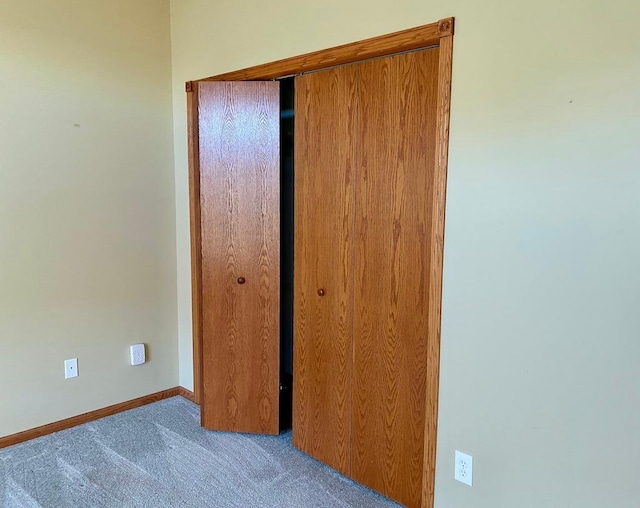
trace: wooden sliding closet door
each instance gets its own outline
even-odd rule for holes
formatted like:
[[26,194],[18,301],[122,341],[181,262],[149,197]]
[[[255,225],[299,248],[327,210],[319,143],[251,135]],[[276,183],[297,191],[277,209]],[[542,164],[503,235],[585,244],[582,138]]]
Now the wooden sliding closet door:
[[438,48],[373,60],[360,64],[358,149],[356,227],[356,260],[353,395],[353,478],[358,481],[408,506],[421,506],[424,449],[429,261],[431,234],[432,187],[435,164]]
[[293,441],[295,446],[343,473],[351,474],[351,384],[352,366],[354,209],[355,115],[358,71],[356,66],[346,66],[296,77],[295,124],[295,206],[294,307],[294,390]]
[[278,82],[200,82],[198,88],[200,193],[201,199],[202,275],[203,390],[201,405],[203,427],[214,430],[275,434],[279,432],[279,202],[279,125],[280,117]]

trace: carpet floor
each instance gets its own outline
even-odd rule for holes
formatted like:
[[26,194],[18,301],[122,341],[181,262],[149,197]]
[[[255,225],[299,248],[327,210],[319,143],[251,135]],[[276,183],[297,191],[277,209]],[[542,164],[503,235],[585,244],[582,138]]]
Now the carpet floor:
[[199,425],[199,407],[180,397],[175,397],[0,450],[0,506],[7,508],[161,507],[226,508],[288,507],[292,508],[395,507],[399,505],[346,478],[294,448],[290,432],[274,437],[204,431]]

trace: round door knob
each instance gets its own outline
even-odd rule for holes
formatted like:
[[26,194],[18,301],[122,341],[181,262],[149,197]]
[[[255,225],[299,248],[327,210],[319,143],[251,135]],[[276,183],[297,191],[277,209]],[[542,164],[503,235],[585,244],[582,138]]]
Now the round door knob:
[[317,292],[320,297],[321,295],[321,297],[325,295],[325,293],[324,289],[320,288]]
[[242,285],[242,283],[243,285],[246,281],[244,277],[239,277],[237,280],[238,284]]

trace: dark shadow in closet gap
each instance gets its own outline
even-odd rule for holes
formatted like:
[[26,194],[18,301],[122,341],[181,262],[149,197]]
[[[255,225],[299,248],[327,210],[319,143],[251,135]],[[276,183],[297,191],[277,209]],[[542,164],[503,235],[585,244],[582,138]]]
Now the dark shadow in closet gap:
[[280,258],[281,273],[280,278],[281,284],[280,327],[281,331],[280,344],[280,432],[290,429],[292,425],[293,357],[293,262],[294,240],[294,92],[295,77],[280,79],[280,143],[281,147],[280,170]]

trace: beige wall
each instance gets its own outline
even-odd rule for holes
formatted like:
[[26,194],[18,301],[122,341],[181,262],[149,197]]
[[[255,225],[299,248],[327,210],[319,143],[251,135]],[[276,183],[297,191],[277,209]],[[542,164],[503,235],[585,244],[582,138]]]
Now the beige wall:
[[[168,0],[26,0],[2,1],[0,8],[0,436],[9,434],[177,385],[175,234],[169,11]],[[150,363],[135,368],[128,365],[128,344],[144,341],[149,345]],[[64,381],[63,360],[78,356],[80,377]]]
[[[640,451],[640,291],[640,152],[637,145],[640,128],[640,36],[640,4],[634,0],[615,0],[611,2],[542,0],[535,2],[453,0],[446,2],[403,0],[240,1],[175,0],[171,2],[175,131],[180,379],[185,386],[192,387],[187,172],[184,81],[428,23],[447,16],[457,16],[445,258],[441,386],[436,503],[437,508],[637,508],[640,492],[632,465]],[[456,448],[475,455],[475,485],[472,489],[453,481],[453,455]]]

